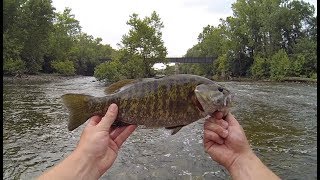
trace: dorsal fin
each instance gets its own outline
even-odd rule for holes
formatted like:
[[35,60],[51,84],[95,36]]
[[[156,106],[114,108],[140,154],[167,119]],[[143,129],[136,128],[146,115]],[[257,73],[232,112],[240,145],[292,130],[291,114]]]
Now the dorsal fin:
[[123,79],[125,80],[121,80],[110,85],[106,88],[104,92],[106,93],[104,94],[111,94],[115,93],[121,89],[122,88],[126,86],[128,86],[134,84],[134,83],[139,81],[141,80],[133,79]]

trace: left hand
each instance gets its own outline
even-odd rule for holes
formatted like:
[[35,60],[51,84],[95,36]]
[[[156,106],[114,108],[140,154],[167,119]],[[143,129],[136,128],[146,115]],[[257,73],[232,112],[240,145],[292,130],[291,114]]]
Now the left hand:
[[131,134],[135,130],[137,126],[136,125],[132,125],[120,127],[115,128],[111,127],[117,116],[118,108],[116,104],[111,104],[108,109],[105,116],[101,119],[98,115],[91,118],[89,122],[83,131],[79,142],[75,151],[75,153],[93,163],[96,167],[95,171],[98,173],[99,177],[103,175],[113,164],[117,156],[119,150],[121,146],[124,142]]

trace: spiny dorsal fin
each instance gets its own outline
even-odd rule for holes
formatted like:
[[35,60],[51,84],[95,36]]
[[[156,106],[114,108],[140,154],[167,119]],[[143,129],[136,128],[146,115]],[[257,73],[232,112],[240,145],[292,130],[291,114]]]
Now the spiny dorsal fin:
[[171,130],[172,130],[171,135],[173,135],[177,133],[183,126],[184,128],[184,125],[179,125],[181,126],[167,127],[165,128]]
[[104,94],[112,94],[118,91],[122,88],[128,85],[130,85],[140,80],[132,79],[123,79],[125,80],[121,80],[112,84],[106,88],[104,92],[106,93]]
[[112,94],[123,90],[138,82],[143,82],[155,80],[155,78],[141,78],[137,79],[124,79],[114,83],[110,85],[106,88],[104,92],[106,93],[104,94]]

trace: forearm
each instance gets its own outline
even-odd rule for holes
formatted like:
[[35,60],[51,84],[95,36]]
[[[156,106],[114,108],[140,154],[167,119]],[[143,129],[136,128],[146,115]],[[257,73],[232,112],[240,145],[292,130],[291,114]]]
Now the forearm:
[[99,172],[96,169],[95,165],[91,160],[87,158],[82,156],[76,152],[72,152],[68,157],[57,165],[50,169],[39,177],[38,180],[61,179],[67,180],[94,179],[98,179],[100,176]]
[[279,177],[272,172],[269,168],[265,166],[257,156],[252,152],[251,152],[246,155],[240,157],[236,159],[234,163],[230,166],[229,171],[232,177],[232,179],[236,180],[240,180],[247,179],[245,180],[256,179],[267,180],[280,179]]

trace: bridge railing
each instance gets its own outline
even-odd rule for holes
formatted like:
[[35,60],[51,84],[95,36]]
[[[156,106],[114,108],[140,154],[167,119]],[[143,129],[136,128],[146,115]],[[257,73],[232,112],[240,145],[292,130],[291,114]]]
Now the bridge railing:
[[[211,63],[217,58],[213,57],[169,57],[165,59],[169,62],[176,63]],[[111,61],[111,58],[100,58],[102,59],[98,59],[101,61]]]
[[170,57],[166,58],[168,60],[168,62],[183,63],[211,63],[216,59],[213,57]]

